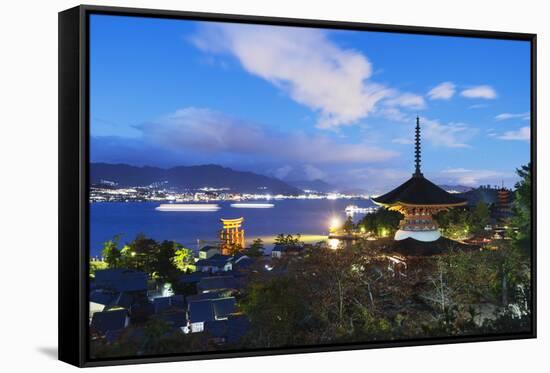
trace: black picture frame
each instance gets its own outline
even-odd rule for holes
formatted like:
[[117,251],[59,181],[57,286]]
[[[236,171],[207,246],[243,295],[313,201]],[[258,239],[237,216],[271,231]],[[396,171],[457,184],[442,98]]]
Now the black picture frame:
[[[240,357],[379,348],[536,338],[536,230],[536,181],[537,177],[536,144],[537,103],[536,96],[536,34],[454,29],[318,20],[160,10],[111,7],[82,5],[59,13],[59,223],[59,300],[59,359],[70,364],[82,367]],[[532,198],[532,305],[532,327],[529,333],[418,339],[352,344],[308,346],[262,350],[248,350],[196,353],[180,355],[139,357],[93,360],[88,357],[88,303],[89,205],[88,201],[89,129],[89,72],[88,59],[89,37],[88,19],[91,14],[98,14],[244,23],[356,30],[381,31],[387,32],[527,41],[531,46],[531,130]]]

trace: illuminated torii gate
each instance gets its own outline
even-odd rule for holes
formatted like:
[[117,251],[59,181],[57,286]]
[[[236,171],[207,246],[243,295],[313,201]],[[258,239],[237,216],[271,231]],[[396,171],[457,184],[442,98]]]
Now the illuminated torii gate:
[[230,254],[231,249],[234,249],[237,245],[241,250],[245,248],[244,229],[241,229],[241,226],[245,218],[241,217],[236,219],[220,219],[224,227],[220,230],[220,234],[221,248],[222,254],[226,255]]

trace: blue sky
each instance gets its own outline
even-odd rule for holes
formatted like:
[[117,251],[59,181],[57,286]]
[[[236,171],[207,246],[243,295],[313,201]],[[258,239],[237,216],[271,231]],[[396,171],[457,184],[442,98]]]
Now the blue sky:
[[341,187],[360,188],[376,193],[405,181],[413,171],[413,132],[415,115],[420,116],[423,134],[423,171],[426,176],[439,183],[468,185],[514,183],[516,167],[529,161],[530,55],[528,42],[370,32],[296,28],[98,15],[92,15],[90,26],[91,160],[96,161],[168,167],[177,165],[216,164],[290,180],[319,178]]

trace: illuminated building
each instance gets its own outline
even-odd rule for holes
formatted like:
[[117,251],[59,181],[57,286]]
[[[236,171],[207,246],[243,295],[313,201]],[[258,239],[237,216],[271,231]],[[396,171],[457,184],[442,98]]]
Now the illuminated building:
[[447,192],[424,177],[421,171],[421,147],[420,124],[418,116],[416,120],[415,141],[415,171],[412,177],[406,182],[389,192],[383,195],[373,199],[374,202],[391,210],[399,211],[404,215],[404,219],[400,221],[399,229],[395,234],[395,240],[399,241],[409,238],[419,241],[430,242],[438,240],[441,236],[438,225],[433,218],[433,214],[457,206],[461,206],[467,204],[466,200],[455,196]]
[[496,210],[496,214],[497,222],[503,223],[510,217],[511,213],[511,191],[502,186],[502,188],[497,191]]
[[244,233],[244,229],[241,229],[241,226],[245,218],[241,217],[236,219],[220,219],[224,227],[220,230],[220,234],[221,248],[222,254],[226,255],[231,254],[231,250],[237,247],[244,249],[245,245]]

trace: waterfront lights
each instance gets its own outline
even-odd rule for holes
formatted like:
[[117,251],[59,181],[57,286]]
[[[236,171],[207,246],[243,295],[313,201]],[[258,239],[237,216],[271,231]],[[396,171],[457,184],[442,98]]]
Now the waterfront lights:
[[340,218],[335,216],[336,217],[332,217],[329,224],[329,229],[330,231],[334,231],[341,227],[342,225]]

